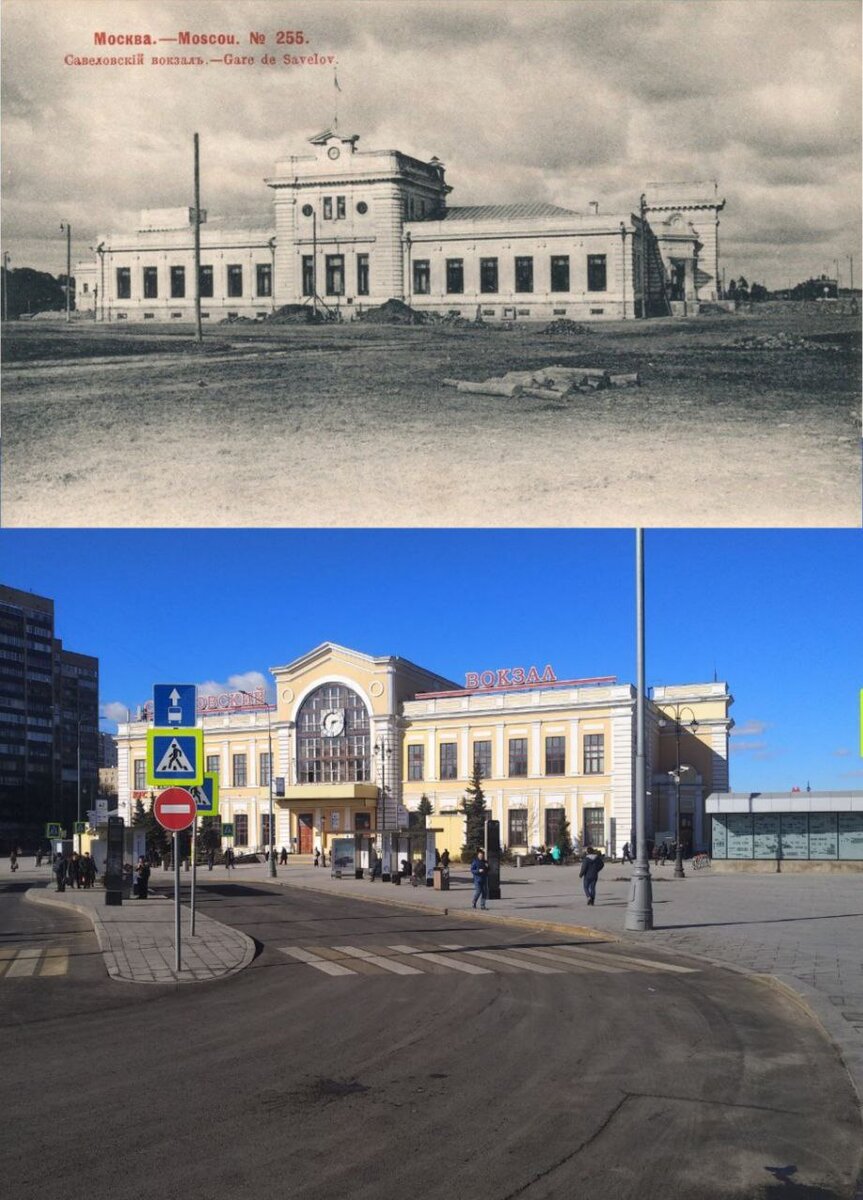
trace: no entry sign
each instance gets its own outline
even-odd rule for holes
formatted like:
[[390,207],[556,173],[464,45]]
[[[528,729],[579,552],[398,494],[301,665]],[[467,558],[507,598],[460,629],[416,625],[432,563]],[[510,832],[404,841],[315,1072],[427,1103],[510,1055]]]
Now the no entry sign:
[[162,827],[169,831],[176,832],[186,829],[193,823],[197,814],[197,807],[195,798],[185,789],[176,787],[167,789],[158,795],[153,806],[153,811],[156,819]]

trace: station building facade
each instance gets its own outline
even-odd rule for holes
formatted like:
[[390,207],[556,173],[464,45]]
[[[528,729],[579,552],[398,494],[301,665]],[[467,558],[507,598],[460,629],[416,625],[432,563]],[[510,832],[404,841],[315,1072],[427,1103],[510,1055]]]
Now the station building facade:
[[[525,849],[552,841],[564,813],[578,842],[599,844],[616,855],[632,835],[635,756],[635,688],[612,680],[558,680],[551,667],[498,670],[466,676],[466,687],[399,657],[370,655],[326,642],[287,665],[273,668],[276,703],[250,703],[239,694],[200,706],[207,769],[219,771],[222,820],[234,823],[236,849],[259,849],[269,844],[269,802],[272,773],[276,845],[303,855],[328,846],[331,837],[353,832],[371,834],[407,827],[424,794],[431,802],[435,816],[461,837],[459,809],[476,762],[480,768],[490,816],[500,821],[502,841],[512,849]],[[695,847],[705,844],[704,797],[728,788],[729,691],[726,684],[718,682],[655,689],[648,706],[648,767],[651,786],[650,831],[670,828],[679,788],[670,778],[679,760],[688,769],[678,774],[684,838]],[[149,802],[145,776],[146,718],[118,727],[118,802],[120,814],[130,821],[136,799]]]
[[[490,320],[617,319],[698,311],[698,303],[719,298],[719,214],[723,207],[715,183],[652,185],[633,208],[605,213],[592,201],[586,213],[538,202],[466,207],[450,205],[444,164],[434,157],[428,163],[396,150],[359,150],[359,138],[329,130],[309,140],[312,151],[280,159],[266,182],[273,195],[273,224],[201,220],[201,317],[211,322],[229,316],[259,318],[286,304],[313,304],[348,320],[355,312],[396,298],[419,310]],[[190,321],[194,316],[194,208],[143,210],[138,229],[100,237],[94,266],[86,274],[87,295],[98,320]]]

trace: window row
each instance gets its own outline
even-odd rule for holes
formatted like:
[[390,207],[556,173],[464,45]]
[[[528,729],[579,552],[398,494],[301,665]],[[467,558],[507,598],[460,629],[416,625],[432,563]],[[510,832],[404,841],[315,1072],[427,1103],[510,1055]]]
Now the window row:
[[[187,295],[186,266],[170,266],[169,271],[169,298],[182,300]],[[229,298],[239,298],[243,296],[243,265],[229,263],[226,267],[226,293]],[[272,297],[272,264],[262,263],[255,266],[256,297]],[[159,295],[159,268],[154,266],[142,267],[142,294],[144,299],[157,299]],[[117,267],[116,272],[116,299],[131,299],[132,290],[131,267]],[[214,298],[214,267],[202,264],[199,276],[201,298]]]
[[[535,292],[534,261],[533,256],[516,256],[511,286],[502,290],[527,294]],[[570,256],[550,256],[548,282],[549,292],[569,293],[571,289]],[[499,261],[497,257],[479,258],[479,293],[496,294],[501,291]],[[587,255],[587,291],[604,292],[607,288],[607,271],[606,254]],[[445,261],[445,294],[462,294],[465,290],[465,260],[461,258],[450,258]],[[432,293],[431,260],[417,259],[413,261],[412,286],[414,295],[427,295]]]
[[[605,770],[605,755],[604,734],[586,734],[583,740],[583,774],[603,774]],[[566,749],[564,736],[546,736],[545,741],[544,775],[557,776],[566,774]],[[527,738],[509,738],[508,743],[508,777],[526,777],[528,773]],[[440,780],[452,780],[459,778],[457,742],[442,742],[439,749]],[[425,779],[425,745],[413,744],[407,747],[407,776],[409,781],[421,781]],[[478,768],[482,779],[492,778],[492,744],[490,740],[480,740],[473,743],[473,765]]]
[[[346,288],[345,256],[341,254],[325,255],[325,295],[330,296],[345,296]],[[302,294],[307,298],[319,292],[314,256],[305,254],[302,258]],[[356,295],[361,296],[369,295],[369,254],[356,254],[356,278],[355,283]]]
[[[584,807],[582,815],[582,824],[580,833],[583,846],[602,846],[605,842],[605,816],[603,807]],[[530,847],[529,815],[527,809],[510,809],[508,813],[507,828],[507,847]],[[563,808],[546,808],[545,813],[544,845],[552,846],[556,843],[564,814]],[[577,836],[571,829],[570,837]]]
[[[244,752],[232,755],[231,787],[248,787],[248,757]],[[142,791],[147,790],[146,775],[146,759],[135,759],[133,763],[133,790]],[[262,752],[259,757],[258,786],[269,787],[271,775],[271,758],[269,752]],[[220,755],[206,755],[206,771],[219,773],[220,769]]]

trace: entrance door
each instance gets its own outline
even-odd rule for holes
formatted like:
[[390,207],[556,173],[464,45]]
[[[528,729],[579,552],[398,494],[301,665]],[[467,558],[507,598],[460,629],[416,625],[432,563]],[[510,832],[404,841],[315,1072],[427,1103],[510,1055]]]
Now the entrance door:
[[299,853],[305,855],[312,854],[313,850],[313,814],[298,814],[299,840]]

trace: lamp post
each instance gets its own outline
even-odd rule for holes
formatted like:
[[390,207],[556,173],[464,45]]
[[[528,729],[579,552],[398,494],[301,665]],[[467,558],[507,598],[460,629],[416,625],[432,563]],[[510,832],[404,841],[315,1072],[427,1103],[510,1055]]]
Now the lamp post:
[[9,267],[11,259],[9,252],[3,251],[3,307],[2,318],[4,322],[8,322],[8,304],[9,282]]
[[379,736],[374,745],[374,751],[379,760],[381,776],[380,789],[380,828],[384,827],[386,823],[385,815],[386,793],[386,777],[385,772],[387,759],[391,758],[392,750],[383,736]]
[[643,530],[639,527],[636,531],[636,730],[635,798],[636,861],[633,868],[630,895],[625,916],[625,927],[627,931],[642,932],[652,930],[653,924],[652,888],[646,841],[646,812],[645,655],[644,556]]
[[[268,767],[269,801],[268,806],[269,858],[269,875],[272,879],[276,877],[274,815],[273,782],[273,764],[272,741],[271,710],[268,701],[266,705],[268,730]],[[237,690],[255,702],[257,698],[244,689]]]
[[67,264],[66,279],[66,322],[69,323],[71,318],[71,225],[67,222],[61,222],[60,229],[66,233]]
[[[688,711],[691,719],[686,722],[687,728],[694,733],[698,727],[698,721],[691,707],[687,706],[674,705],[675,745],[676,749],[675,770],[667,772],[675,785],[676,812],[675,823],[676,851],[674,874],[674,878],[685,878],[685,873],[683,867],[681,829],[680,782],[681,771],[692,769],[687,765],[681,766],[680,756],[681,716]],[[659,720],[660,727],[664,726],[666,722]]]

